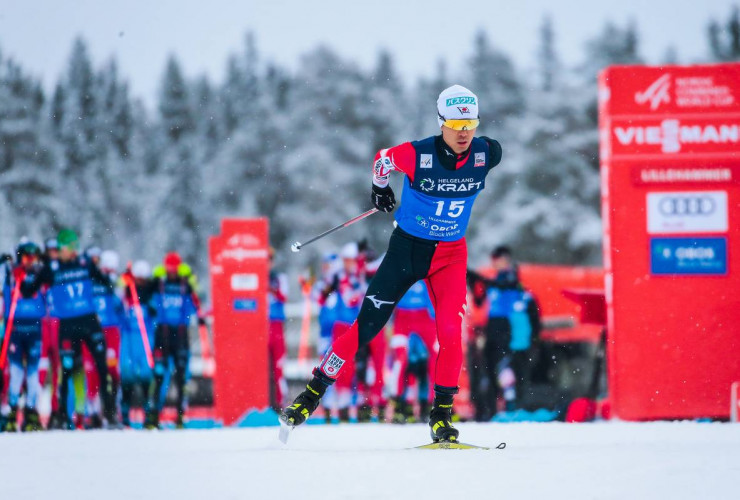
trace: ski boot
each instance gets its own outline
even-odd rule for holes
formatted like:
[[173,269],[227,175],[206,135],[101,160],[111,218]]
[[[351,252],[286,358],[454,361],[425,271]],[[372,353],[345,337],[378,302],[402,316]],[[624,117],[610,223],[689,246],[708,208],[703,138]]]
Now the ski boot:
[[146,413],[143,427],[148,430],[153,430],[159,428],[159,412],[156,410],[148,410]]
[[39,415],[36,409],[25,407],[23,414],[23,423],[21,428],[23,432],[30,432],[39,431],[43,430],[40,420]]
[[408,402],[403,397],[399,397],[394,399],[394,410],[392,420],[393,423],[398,424],[403,424],[407,422],[409,417],[410,410]]
[[175,426],[178,429],[183,429],[185,428],[186,422],[184,415],[184,410],[179,410],[176,417]]
[[430,413],[429,402],[425,400],[419,400],[419,419],[421,422],[428,423],[429,413]]
[[17,408],[11,407],[10,411],[6,418],[4,429],[5,432],[17,432]]
[[119,430],[123,428],[118,417],[118,412],[116,406],[111,406],[104,411],[105,419],[105,428],[111,430]]
[[435,396],[433,406],[430,413],[430,418],[429,422],[431,438],[434,443],[443,442],[458,442],[459,431],[452,426],[452,417],[453,397],[457,392],[457,388],[451,388],[439,386],[435,386]]
[[95,413],[95,414],[90,415],[86,421],[85,426],[85,430],[97,429],[101,429],[103,426],[103,422],[102,418],[99,414]]
[[58,430],[65,429],[65,421],[66,419],[64,415],[59,409],[51,413],[47,428],[50,430]]
[[382,402],[384,403],[380,403],[377,407],[377,422],[382,423],[387,423],[387,417],[386,419],[387,411],[387,402]]
[[348,407],[344,407],[346,408],[341,408],[338,410],[339,422],[342,423],[349,423],[350,421],[350,408]]
[[323,380],[324,377],[317,375],[317,370],[314,370],[314,378],[306,385],[306,389],[297,396],[293,403],[282,411],[280,415],[280,420],[288,426],[294,427],[305,422],[318,406],[321,398],[330,384],[334,382],[331,379]]
[[370,422],[373,416],[373,407],[366,403],[363,403],[358,409],[357,419],[359,423]]

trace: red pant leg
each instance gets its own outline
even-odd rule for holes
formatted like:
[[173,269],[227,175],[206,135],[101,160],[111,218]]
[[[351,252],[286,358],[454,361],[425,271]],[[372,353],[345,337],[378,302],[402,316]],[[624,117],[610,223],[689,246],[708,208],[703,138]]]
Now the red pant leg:
[[466,286],[467,252],[465,239],[454,242],[444,242],[440,243],[434,256],[426,282],[435,310],[439,351],[435,371],[435,384],[446,387],[457,387],[462,364],[462,323],[465,312],[466,296]]
[[103,331],[106,343],[106,360],[109,373],[116,387],[120,384],[120,369],[119,365],[120,353],[120,341],[121,337],[120,328],[116,326],[110,326],[108,327],[103,327]]
[[59,318],[48,317],[48,327],[49,341],[47,353],[49,358],[49,370],[51,373],[51,389],[52,398],[51,403],[52,411],[57,411],[59,407],[59,386],[61,363],[59,347]]
[[275,385],[275,392],[276,402],[278,406],[282,406],[285,395],[287,391],[287,385],[283,376],[283,367],[286,353],[286,349],[284,335],[284,321],[272,320],[269,323],[269,332],[268,345],[269,357],[271,364],[272,379]]
[[336,389],[351,389],[353,380],[355,373],[355,358],[358,347],[358,337],[356,320],[349,326],[345,323],[337,321],[334,326],[332,332],[332,346],[320,364],[319,369],[328,376],[336,380]]
[[370,405],[375,406],[384,405],[386,402],[383,396],[384,382],[384,375],[387,343],[385,335],[385,330],[383,328],[369,344],[370,354],[370,358],[369,362],[372,364],[375,374],[375,378],[370,389]]
[[39,383],[42,388],[45,385],[47,377],[50,371],[50,352],[49,345],[51,340],[50,323],[50,317],[45,317],[41,319],[41,356],[39,366]]
[[435,372],[438,355],[438,351],[436,321],[425,311],[424,318],[419,319],[419,332],[429,354],[427,375],[429,382],[429,400],[433,399],[433,392],[435,377]]
[[87,385],[86,388],[88,401],[91,402],[98,396],[100,386],[100,382],[94,359],[89,351],[87,346],[83,342],[82,349],[82,354],[83,366],[86,376]]
[[391,371],[393,378],[393,387],[396,392],[396,396],[402,395],[407,385],[412,384],[409,375],[399,376],[405,374],[408,366],[408,338],[413,331],[420,336],[429,354],[427,375],[429,379],[430,393],[433,393],[434,377],[434,370],[437,358],[437,342],[436,323],[426,310],[396,310],[394,324],[394,335],[391,339],[391,345],[394,356],[394,363]]
[[[402,396],[407,385],[408,353],[408,330],[399,326],[399,319],[404,311],[397,311],[394,321],[394,333],[391,338],[390,343],[393,359],[390,374],[393,393],[394,398]],[[404,324],[405,320],[401,318],[401,324]]]

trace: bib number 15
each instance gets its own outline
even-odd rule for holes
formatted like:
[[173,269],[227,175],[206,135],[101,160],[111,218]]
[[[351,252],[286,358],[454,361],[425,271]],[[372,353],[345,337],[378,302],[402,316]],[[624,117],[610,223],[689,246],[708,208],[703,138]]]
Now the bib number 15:
[[[448,208],[447,215],[449,217],[455,218],[460,216],[463,212],[465,204],[464,199],[463,201],[451,201]],[[437,216],[441,216],[445,208],[445,200],[436,201],[437,207],[435,214]]]

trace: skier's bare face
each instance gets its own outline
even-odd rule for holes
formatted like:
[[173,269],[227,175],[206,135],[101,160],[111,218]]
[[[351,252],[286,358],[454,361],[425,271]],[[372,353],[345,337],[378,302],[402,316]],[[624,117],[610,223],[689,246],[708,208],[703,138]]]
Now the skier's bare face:
[[343,261],[344,269],[346,273],[352,275],[356,273],[358,268],[358,264],[356,259],[348,258],[344,258]]
[[64,246],[59,248],[59,259],[63,262],[67,262],[73,260],[76,255],[76,251],[70,247]]
[[23,255],[21,261],[22,267],[27,271],[31,270],[36,264],[37,264],[38,260],[35,255]]
[[468,130],[455,130],[445,126],[441,127],[443,141],[457,154],[460,154],[464,152],[469,148],[475,133],[476,129]]
[[510,257],[503,255],[496,258],[492,258],[492,262],[493,266],[496,271],[504,271],[512,269],[513,265]]

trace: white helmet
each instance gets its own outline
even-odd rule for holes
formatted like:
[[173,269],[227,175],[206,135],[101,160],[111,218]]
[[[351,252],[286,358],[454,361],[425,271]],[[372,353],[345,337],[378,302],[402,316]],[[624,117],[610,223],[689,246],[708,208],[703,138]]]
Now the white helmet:
[[132,268],[132,273],[135,278],[150,278],[152,274],[152,270],[151,266],[147,261],[143,260],[138,260],[133,263]]
[[119,255],[116,251],[112,250],[104,250],[100,255],[100,268],[104,270],[111,271],[117,271],[119,267],[120,263],[120,259]]
[[359,255],[359,251],[358,246],[356,242],[352,242],[345,244],[342,248],[340,252],[340,257],[343,259],[357,259]]
[[441,92],[437,101],[437,113],[438,123],[441,128],[444,125],[457,130],[471,130],[477,128],[479,121],[478,99],[476,95],[468,89],[459,85],[454,85],[449,87]]

